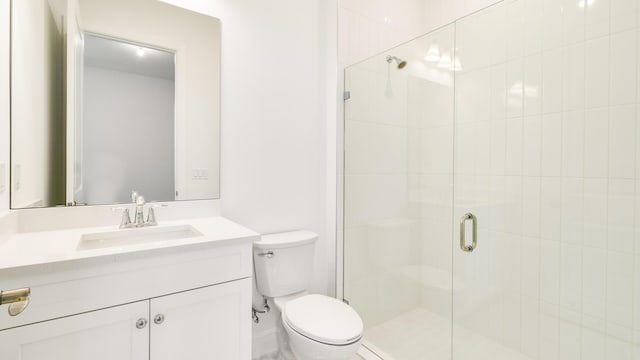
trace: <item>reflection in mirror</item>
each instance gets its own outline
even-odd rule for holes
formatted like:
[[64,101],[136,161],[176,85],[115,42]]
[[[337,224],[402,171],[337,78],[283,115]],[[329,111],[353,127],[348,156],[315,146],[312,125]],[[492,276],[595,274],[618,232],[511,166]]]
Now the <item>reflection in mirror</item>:
[[130,189],[144,189],[144,195],[150,199],[172,199],[175,191],[174,158],[174,102],[175,84],[174,53],[86,33],[84,45],[82,116],[76,119],[76,138],[81,142],[76,144],[82,151],[76,158],[76,178],[79,182],[74,184],[75,200],[80,203],[97,204],[124,203],[130,200]]
[[11,116],[11,133],[12,190],[11,197],[12,207],[23,207],[46,206],[65,203],[65,150],[64,146],[65,130],[63,81],[64,55],[64,27],[62,20],[64,9],[54,2],[43,0],[31,1],[12,1]]
[[11,208],[128,203],[131,190],[141,191],[150,202],[219,198],[219,77],[220,26],[219,20],[154,0],[12,0],[12,63]]

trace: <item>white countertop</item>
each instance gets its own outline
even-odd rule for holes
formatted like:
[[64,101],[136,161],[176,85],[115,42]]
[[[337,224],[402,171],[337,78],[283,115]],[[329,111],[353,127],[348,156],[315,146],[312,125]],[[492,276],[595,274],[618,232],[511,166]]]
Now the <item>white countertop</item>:
[[109,247],[87,250],[79,250],[78,246],[82,235],[115,231],[119,231],[118,225],[102,227],[90,227],[26,233],[16,233],[0,243],[0,270],[26,266],[47,264],[131,253],[210,243],[219,243],[225,241],[251,241],[259,234],[242,226],[222,217],[212,217],[160,222],[159,227],[164,227],[180,225],[191,225],[203,235],[181,239],[157,241],[113,247]]

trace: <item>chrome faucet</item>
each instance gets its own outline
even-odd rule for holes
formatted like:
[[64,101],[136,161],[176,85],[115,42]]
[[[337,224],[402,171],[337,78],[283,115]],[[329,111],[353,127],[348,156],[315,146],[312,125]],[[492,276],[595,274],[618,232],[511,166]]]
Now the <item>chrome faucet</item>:
[[144,207],[146,203],[143,196],[134,191],[132,194],[132,199],[136,206],[135,209],[135,216],[133,224],[134,227],[140,227],[145,226],[144,213]]
[[148,211],[146,221],[144,217],[144,209],[146,202],[143,196],[136,191],[131,191],[131,199],[135,206],[135,215],[133,223],[131,221],[129,209],[125,207],[116,207],[111,209],[114,211],[119,210],[123,210],[122,219],[119,227],[120,229],[131,228],[135,228],[149,226],[154,226],[158,224],[155,215],[155,209],[161,207],[165,207],[168,205],[158,204],[150,206]]

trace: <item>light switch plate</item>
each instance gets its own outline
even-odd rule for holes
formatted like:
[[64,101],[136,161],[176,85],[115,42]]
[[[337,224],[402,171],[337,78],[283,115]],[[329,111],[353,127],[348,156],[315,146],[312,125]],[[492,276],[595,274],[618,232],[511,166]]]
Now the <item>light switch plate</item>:
[[208,180],[208,169],[198,168],[196,169],[192,169],[192,180]]

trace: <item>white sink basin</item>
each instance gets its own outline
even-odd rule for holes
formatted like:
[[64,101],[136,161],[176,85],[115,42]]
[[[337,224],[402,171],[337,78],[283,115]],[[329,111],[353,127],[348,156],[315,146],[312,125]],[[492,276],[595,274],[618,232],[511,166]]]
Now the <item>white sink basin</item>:
[[156,227],[148,227],[132,229],[127,229],[108,232],[83,234],[77,248],[79,250],[87,250],[117,247],[122,247],[146,243],[167,241],[202,236],[200,232],[190,225],[180,225],[176,226]]

